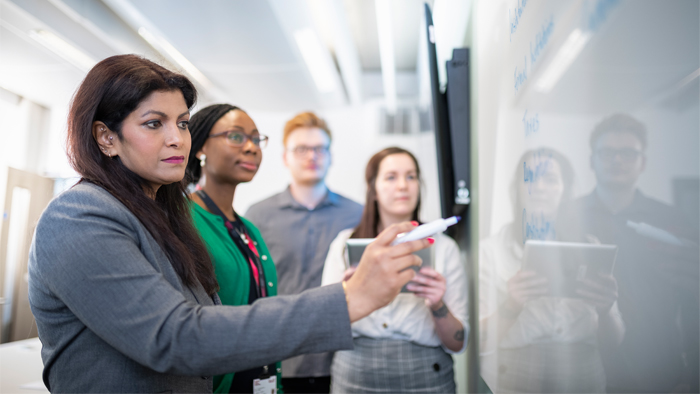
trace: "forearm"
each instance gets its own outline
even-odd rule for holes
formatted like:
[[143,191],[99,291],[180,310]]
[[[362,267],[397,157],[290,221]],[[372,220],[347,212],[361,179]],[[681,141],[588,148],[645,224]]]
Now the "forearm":
[[465,339],[466,341],[465,329],[461,322],[451,313],[446,305],[441,301],[441,306],[435,310],[431,309],[436,332],[444,346],[450,350],[456,352],[462,350]]
[[[342,300],[344,296],[339,284],[327,287],[308,290],[298,295],[263,298],[248,306],[211,306],[202,308],[197,312],[198,317],[185,324],[178,324],[179,331],[173,336],[157,337],[154,347],[160,349],[171,349],[167,357],[155,357],[157,352],[149,351],[143,356],[150,356],[146,364],[158,371],[183,374],[218,374],[246,369],[302,354],[347,349],[352,347],[350,323]],[[283,336],[291,327],[293,334]],[[163,330],[170,333],[174,330]]]

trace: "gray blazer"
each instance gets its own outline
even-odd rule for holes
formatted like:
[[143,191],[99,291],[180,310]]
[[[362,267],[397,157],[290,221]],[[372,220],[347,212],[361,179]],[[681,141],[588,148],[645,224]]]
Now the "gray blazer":
[[341,285],[318,288],[296,295],[261,299],[249,306],[222,306],[217,296],[209,297],[201,286],[184,287],[166,256],[147,230],[129,210],[104,189],[89,183],[81,183],[52,201],[38,222],[29,257],[29,299],[38,327],[44,365],[43,380],[51,392],[212,392],[212,375],[248,369],[300,354],[348,349],[352,349],[352,337],[346,301]]

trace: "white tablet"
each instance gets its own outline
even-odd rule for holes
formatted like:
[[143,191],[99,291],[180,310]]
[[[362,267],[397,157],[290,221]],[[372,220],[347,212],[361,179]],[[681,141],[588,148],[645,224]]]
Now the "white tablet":
[[528,240],[525,245],[522,270],[527,271],[533,271],[540,275],[545,276],[548,280],[551,296],[562,297],[577,297],[576,290],[576,282],[586,278],[594,278],[599,274],[608,275],[612,274],[617,252],[617,245],[611,245]]
[[[366,246],[375,240],[372,238],[351,238],[347,240],[346,245],[347,254],[346,256],[350,266],[355,266],[359,263]],[[422,259],[422,264],[420,267],[416,266],[410,267],[417,272],[422,267],[433,267],[433,252],[434,248],[431,247],[423,249],[413,253]],[[404,285],[401,292],[409,292]]]

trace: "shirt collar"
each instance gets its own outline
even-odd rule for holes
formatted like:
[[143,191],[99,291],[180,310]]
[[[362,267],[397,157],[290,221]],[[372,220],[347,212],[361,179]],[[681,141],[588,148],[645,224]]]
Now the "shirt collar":
[[[289,185],[280,195],[280,207],[283,208],[299,209],[308,210],[308,208],[304,206],[295,200],[292,195]],[[313,210],[316,210],[322,207],[332,205],[337,206],[339,203],[339,196],[328,189],[325,196]]]
[[[635,212],[645,212],[649,210],[649,203],[650,199],[647,197],[637,189],[631,204],[616,214],[625,214]],[[595,189],[593,190],[594,191],[584,198],[584,205],[589,209],[599,210],[608,213],[610,213],[609,209],[607,208],[599,197]]]

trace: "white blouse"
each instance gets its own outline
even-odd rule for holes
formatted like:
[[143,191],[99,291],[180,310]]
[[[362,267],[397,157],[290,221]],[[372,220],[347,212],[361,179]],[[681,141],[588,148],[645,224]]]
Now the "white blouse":
[[522,267],[523,249],[522,244],[518,243],[511,234],[509,226],[505,226],[495,235],[480,242],[479,253],[479,312],[481,324],[480,336],[482,356],[491,352],[498,348],[518,348],[537,343],[571,343],[584,342],[597,344],[598,314],[593,306],[579,299],[551,297],[542,297],[526,302],[523,309],[500,343],[496,343],[498,332],[499,308],[507,299],[507,283]]
[[[352,324],[353,337],[385,338],[406,340],[420,345],[433,347],[442,346],[445,351],[452,354],[462,353],[465,349],[469,332],[467,301],[467,283],[465,270],[460,257],[460,252],[454,240],[444,234],[439,234],[435,237],[434,252],[434,269],[446,278],[446,291],[443,297],[443,301],[453,315],[463,325],[465,332],[465,341],[459,352],[452,352],[443,345],[436,332],[432,315],[424,300],[410,293],[401,293],[387,306]],[[322,286],[340,282],[346,269],[349,268],[345,251],[346,243],[354,229],[348,229],[340,232],[330,246],[323,270]]]

